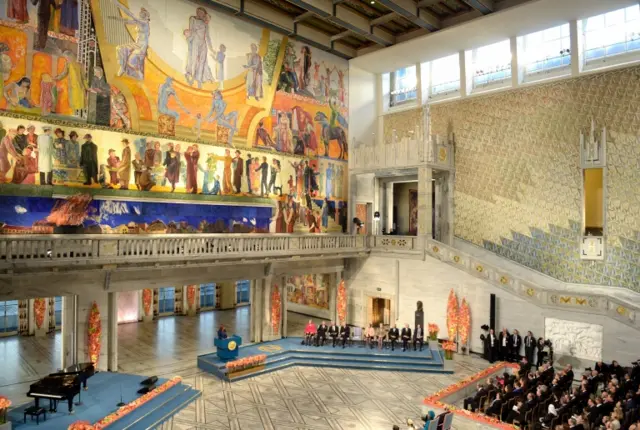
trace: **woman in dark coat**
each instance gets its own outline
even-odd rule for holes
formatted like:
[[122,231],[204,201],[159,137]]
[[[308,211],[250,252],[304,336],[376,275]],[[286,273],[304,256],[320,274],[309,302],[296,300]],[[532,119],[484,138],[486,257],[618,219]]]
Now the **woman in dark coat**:
[[165,178],[170,182],[172,187],[171,192],[174,192],[176,184],[179,180],[180,174],[180,160],[177,153],[173,150],[169,152],[169,156],[165,159],[164,163],[166,167]]

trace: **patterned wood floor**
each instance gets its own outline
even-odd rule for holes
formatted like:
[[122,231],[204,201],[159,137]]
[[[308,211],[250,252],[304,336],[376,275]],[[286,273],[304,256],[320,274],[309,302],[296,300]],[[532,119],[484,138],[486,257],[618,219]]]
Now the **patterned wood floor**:
[[[455,361],[455,375],[449,375],[295,367],[230,384],[216,379],[199,371],[196,366],[196,355],[212,351],[211,343],[218,326],[223,323],[244,338],[249,336],[249,307],[234,310],[207,312],[195,318],[183,317],[167,317],[153,323],[138,323],[121,325],[118,329],[119,351],[119,371],[145,375],[171,376],[180,375],[188,383],[203,391],[203,396],[175,417],[172,423],[163,426],[163,430],[268,429],[280,430],[295,429],[389,429],[395,424],[401,425],[407,418],[419,419],[421,411],[421,398],[486,367],[484,360],[466,357]],[[0,394],[8,395],[16,405],[30,400],[24,396],[29,384],[59,367],[60,333],[45,338],[17,337],[0,339],[0,358],[4,368],[0,380]],[[289,313],[289,335],[300,335],[309,317]]]

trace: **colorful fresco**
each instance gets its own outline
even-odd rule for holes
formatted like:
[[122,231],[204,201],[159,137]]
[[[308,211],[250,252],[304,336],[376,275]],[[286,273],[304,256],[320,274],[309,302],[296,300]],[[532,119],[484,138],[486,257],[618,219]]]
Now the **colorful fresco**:
[[57,0],[56,7],[22,0],[0,0],[0,109],[9,112],[0,122],[0,183],[61,186],[109,190],[110,196],[149,198],[148,193],[203,195],[209,200],[233,199],[236,204],[268,203],[276,207],[270,225],[272,232],[323,232],[343,230],[339,221],[346,219],[348,139],[348,82],[346,61],[251,24],[183,0]]
[[287,300],[292,303],[308,306],[319,309],[329,309],[329,292],[330,274],[309,274],[307,275],[299,275],[287,277],[286,281],[287,295]]
[[[263,233],[268,231],[272,210],[268,207],[261,207],[166,203],[107,200],[93,200],[89,205],[87,217],[83,223],[83,229],[78,232],[90,234],[154,234],[177,233]],[[0,234],[52,234],[56,226],[47,220],[61,200],[56,198],[3,196],[0,208]]]

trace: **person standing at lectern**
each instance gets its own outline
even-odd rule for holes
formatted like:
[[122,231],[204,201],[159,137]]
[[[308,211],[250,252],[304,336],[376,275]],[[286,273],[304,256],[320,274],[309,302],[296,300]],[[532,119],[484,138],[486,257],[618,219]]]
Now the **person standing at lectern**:
[[417,326],[414,333],[413,342],[413,347],[415,352],[416,350],[416,344],[419,343],[420,347],[420,351],[422,351],[423,347],[424,339],[424,335],[422,327],[418,324]]
[[508,361],[511,349],[510,344],[510,335],[506,328],[503,329],[499,336],[499,359],[502,361]]
[[528,331],[526,336],[524,340],[525,351],[525,355],[527,359],[527,360],[530,365],[534,363],[534,353],[536,345],[536,340],[531,331]]
[[339,334],[339,327],[332,321],[328,332],[330,337],[332,337],[332,345],[335,349],[336,344],[336,340]]
[[316,327],[312,320],[309,320],[309,321],[305,328],[305,342],[307,346],[311,346],[316,334]]
[[223,339],[227,339],[227,333],[225,328],[224,325],[220,325],[220,327],[217,333],[218,339],[222,340]]
[[389,339],[391,343],[392,349],[393,352],[395,348],[395,344],[400,336],[399,329],[398,331],[397,325],[394,324],[393,329],[392,327],[389,331]]
[[348,340],[350,336],[350,329],[348,325],[345,324],[340,327],[340,336],[342,339],[342,346],[344,350],[346,343]]
[[322,321],[317,330],[317,335],[316,346],[324,345],[326,341],[326,335],[328,328],[324,321]]
[[511,362],[517,363],[520,359],[520,351],[522,343],[522,338],[517,329],[513,329],[515,330],[511,336]]
[[403,352],[406,351],[408,345],[408,341],[411,340],[412,335],[411,330],[408,324],[405,324],[405,327],[402,329],[401,334],[403,348]]

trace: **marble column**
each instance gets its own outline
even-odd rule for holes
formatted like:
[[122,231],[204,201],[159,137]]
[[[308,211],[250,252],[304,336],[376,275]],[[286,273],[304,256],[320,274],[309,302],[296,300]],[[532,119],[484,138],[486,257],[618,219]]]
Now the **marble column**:
[[393,189],[394,184],[391,182],[384,184],[385,199],[384,197],[385,211],[385,226],[387,234],[393,230],[393,225],[394,221],[393,216],[394,194]]
[[342,274],[339,270],[338,272],[332,274],[332,279],[329,285],[329,292],[328,290],[329,298],[329,305],[330,319],[337,324],[337,296],[338,286],[342,278]]
[[62,330],[61,367],[65,368],[77,363],[77,296],[62,296]]
[[[101,336],[100,340],[101,346],[96,370],[105,371],[109,371],[109,334],[110,330],[109,317],[109,293],[97,291],[89,291],[86,293],[78,296],[78,312],[77,335],[77,362],[86,362],[90,361],[89,350],[89,335],[88,331],[89,325],[89,319],[93,303],[96,303],[100,314],[101,330]],[[116,311],[116,325],[117,323],[117,309]]]
[[217,283],[221,290],[220,299],[220,304],[219,309],[223,310],[228,309],[234,309],[236,306],[236,286],[235,282],[227,282]]
[[108,334],[108,361],[107,365],[110,372],[118,372],[118,341],[117,337],[118,319],[118,292],[113,292],[108,294],[108,316],[107,320],[108,324],[107,330]]
[[433,237],[432,236],[432,169],[427,167],[420,167],[418,171],[418,236],[426,236],[429,238]]

